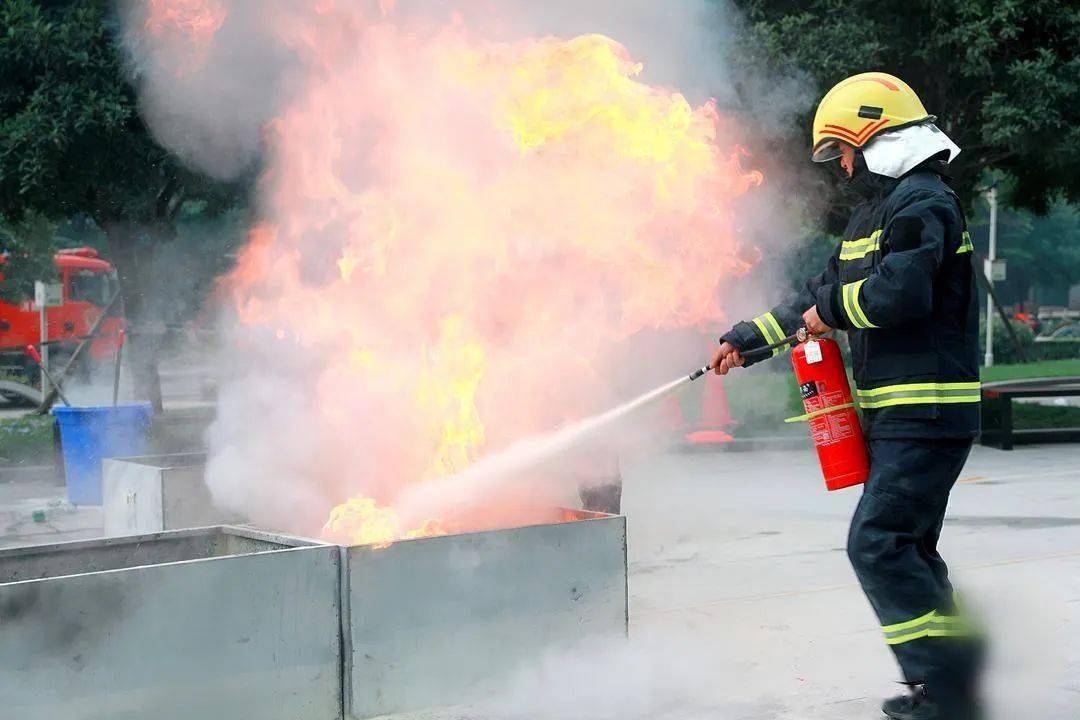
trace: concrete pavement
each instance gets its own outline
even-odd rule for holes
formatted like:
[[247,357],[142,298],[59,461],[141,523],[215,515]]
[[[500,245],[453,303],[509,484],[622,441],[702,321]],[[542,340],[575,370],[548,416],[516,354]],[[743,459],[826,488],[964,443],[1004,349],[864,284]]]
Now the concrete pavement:
[[[629,641],[551,655],[521,673],[484,707],[411,716],[415,718],[719,718],[734,720],[848,720],[880,718],[880,699],[898,692],[899,673],[848,564],[844,548],[848,522],[861,490],[826,493],[811,450],[764,453],[667,454],[626,467],[625,512],[629,520],[631,634]],[[941,549],[953,568],[953,578],[990,629],[993,655],[987,687],[996,720],[1071,720],[1080,715],[1080,475],[1076,445],[1023,447],[1012,452],[977,447],[955,491]]]
[[[420,714],[411,718],[720,718],[734,720],[850,720],[879,717],[879,698],[896,692],[897,671],[870,609],[857,586],[844,553],[847,524],[860,490],[825,493],[814,455],[808,450],[767,452],[669,453],[627,465],[624,509],[629,521],[631,639],[592,644],[574,652],[553,652],[515,673],[503,690],[481,706]],[[1000,704],[993,717],[1002,720],[1071,720],[1080,714],[1080,550],[1080,450],[1074,445],[1023,446],[1012,452],[977,447],[954,494],[941,546],[955,579],[986,620],[994,641],[990,692]],[[46,523],[33,523],[31,511],[63,496],[59,486],[0,484],[0,546],[93,536],[101,527],[100,511],[53,506]]]
[[[631,469],[625,510],[631,522],[631,600],[633,631],[672,633],[684,627],[691,647],[726,664],[743,700],[759,695],[746,717],[846,719],[877,716],[878,697],[895,691],[889,681],[899,678],[875,618],[855,582],[844,551],[848,523],[860,490],[825,493],[812,452],[666,456]],[[1080,709],[1080,496],[1080,452],[1074,444],[1023,448],[1010,452],[976,447],[954,494],[940,549],[953,568],[954,580],[985,618],[994,640],[994,678],[990,691],[1041,704],[1040,711],[998,717],[1076,718]]]

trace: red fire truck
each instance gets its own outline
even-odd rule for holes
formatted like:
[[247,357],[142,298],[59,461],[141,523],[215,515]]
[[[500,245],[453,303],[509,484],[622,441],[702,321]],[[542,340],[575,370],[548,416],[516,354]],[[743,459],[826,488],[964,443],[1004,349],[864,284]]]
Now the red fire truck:
[[[47,330],[50,352],[50,366],[59,368],[88,333],[118,289],[116,273],[112,265],[99,257],[97,251],[88,247],[59,250],[54,259],[62,289],[62,304],[46,309]],[[0,301],[0,368],[8,372],[23,375],[34,382],[38,380],[37,365],[25,354],[26,345],[41,343],[39,310],[31,297],[16,305]],[[88,350],[91,359],[103,360],[113,356],[124,321],[118,313],[106,321]],[[0,256],[0,270],[6,259]]]

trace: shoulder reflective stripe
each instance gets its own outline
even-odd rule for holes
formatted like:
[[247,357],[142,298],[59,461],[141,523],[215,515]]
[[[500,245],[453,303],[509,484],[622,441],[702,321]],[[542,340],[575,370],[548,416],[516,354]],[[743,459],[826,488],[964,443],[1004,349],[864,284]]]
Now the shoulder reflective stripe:
[[870,409],[892,406],[922,404],[978,403],[981,399],[980,382],[959,382],[957,383],[913,383],[887,386],[868,390],[860,389],[856,391],[860,407]]
[[842,242],[840,251],[839,260],[850,260],[863,258],[868,254],[876,251],[880,249],[880,238],[883,230],[879,229],[872,232],[870,236],[863,238]]
[[844,284],[841,289],[844,310],[852,324],[859,329],[866,329],[874,328],[878,327],[869,321],[861,306],[859,299],[859,292],[866,278],[852,283]]
[[961,254],[973,252],[974,248],[970,236],[969,232],[965,231],[962,235],[962,243],[955,253],[957,254]]
[[[774,342],[782,341],[785,336],[775,317],[772,312],[767,312],[763,317],[764,320],[774,334],[775,338]],[[773,352],[773,356],[779,355],[783,350],[783,348],[775,348]]]

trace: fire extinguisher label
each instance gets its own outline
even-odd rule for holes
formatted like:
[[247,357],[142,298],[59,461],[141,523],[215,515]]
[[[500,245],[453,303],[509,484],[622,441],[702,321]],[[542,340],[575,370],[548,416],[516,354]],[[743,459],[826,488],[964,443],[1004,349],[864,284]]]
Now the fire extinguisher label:
[[[857,419],[853,411],[847,410],[828,413],[810,420],[811,433],[815,443],[819,447],[831,445],[854,436]],[[847,400],[844,393],[838,390],[833,390],[818,394],[813,401],[805,403],[805,407],[810,411],[839,406]]]
[[800,391],[802,399],[805,400],[812,398],[818,395],[818,390],[816,382],[812,381],[808,381],[800,385]]

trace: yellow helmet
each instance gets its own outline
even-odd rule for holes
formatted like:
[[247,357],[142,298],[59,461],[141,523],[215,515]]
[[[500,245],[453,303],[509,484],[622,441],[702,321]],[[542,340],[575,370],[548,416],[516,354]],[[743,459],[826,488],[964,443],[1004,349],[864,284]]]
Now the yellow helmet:
[[927,113],[916,93],[905,83],[897,77],[882,72],[868,72],[849,77],[833,87],[820,102],[813,122],[812,159],[816,162],[823,162],[840,157],[840,141],[856,148],[862,147],[879,133],[905,126],[937,119]]

